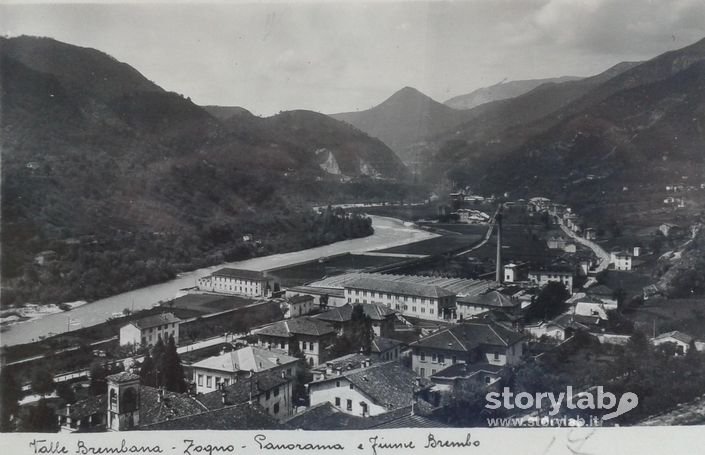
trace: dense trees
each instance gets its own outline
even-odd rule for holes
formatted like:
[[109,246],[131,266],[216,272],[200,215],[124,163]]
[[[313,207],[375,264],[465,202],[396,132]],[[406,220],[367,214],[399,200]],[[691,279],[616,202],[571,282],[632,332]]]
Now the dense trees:
[[19,407],[18,402],[21,397],[21,389],[14,376],[7,368],[3,368],[0,372],[0,431],[5,432],[12,430],[14,417],[16,417]]
[[357,304],[353,308],[350,322],[343,335],[337,339],[333,349],[333,356],[340,356],[355,352],[362,352],[368,355],[371,350],[371,346],[374,334],[370,317],[365,314],[362,305]]
[[95,361],[91,366],[89,371],[90,377],[90,390],[91,394],[96,395],[100,395],[107,392],[107,383],[106,378],[108,374],[107,370],[101,362]]
[[529,307],[526,314],[528,319],[538,319],[549,320],[561,314],[564,309],[566,300],[571,296],[564,285],[558,282],[549,282],[540,292],[536,299]]
[[165,345],[160,337],[150,353],[146,354],[140,372],[141,384],[154,387],[163,387],[171,391],[181,393],[185,392],[187,388],[183,369],[174,338],[171,336]]
[[43,396],[48,394],[54,391],[55,386],[53,376],[49,370],[45,368],[40,367],[35,369],[32,375],[31,383],[31,387],[34,392]]

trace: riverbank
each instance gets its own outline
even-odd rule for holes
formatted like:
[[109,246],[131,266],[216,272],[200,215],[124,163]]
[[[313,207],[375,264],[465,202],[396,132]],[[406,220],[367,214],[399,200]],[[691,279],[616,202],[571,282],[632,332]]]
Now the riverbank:
[[410,226],[405,225],[403,221],[393,218],[371,215],[372,223],[375,232],[370,236],[337,242],[327,245],[289,253],[277,254],[240,261],[221,264],[188,272],[170,281],[130,291],[86,304],[65,312],[49,314],[35,319],[6,325],[0,336],[0,345],[7,346],[32,342],[46,336],[66,332],[68,327],[72,329],[92,326],[103,322],[113,314],[127,308],[133,311],[150,308],[156,304],[173,298],[180,289],[194,286],[197,279],[223,267],[241,268],[260,271],[296,264],[349,252],[362,252],[379,250],[421,241],[435,237],[435,234]]

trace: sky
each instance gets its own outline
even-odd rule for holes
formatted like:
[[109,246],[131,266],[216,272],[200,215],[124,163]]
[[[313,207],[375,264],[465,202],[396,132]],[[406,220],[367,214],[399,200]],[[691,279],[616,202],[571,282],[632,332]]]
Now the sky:
[[705,0],[473,0],[449,2],[357,2],[331,1],[320,3],[294,1],[246,3],[236,1],[215,3],[112,3],[99,1],[91,4],[0,4],[0,33],[9,36],[26,35],[47,36],[72,44],[99,49],[132,66],[164,89],[184,94],[199,104],[243,106],[258,115],[271,115],[283,110],[306,109],[329,113],[367,109],[381,102],[405,85],[413,87],[440,101],[503,81],[562,76],[590,76],[622,61],[644,60],[705,38]]

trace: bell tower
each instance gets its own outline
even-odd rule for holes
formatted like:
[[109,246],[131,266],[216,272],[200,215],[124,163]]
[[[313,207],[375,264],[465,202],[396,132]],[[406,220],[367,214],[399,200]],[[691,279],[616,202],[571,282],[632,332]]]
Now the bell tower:
[[111,375],[106,378],[108,387],[108,416],[107,426],[109,431],[123,431],[133,429],[139,426],[140,406],[140,376],[133,374],[125,372]]

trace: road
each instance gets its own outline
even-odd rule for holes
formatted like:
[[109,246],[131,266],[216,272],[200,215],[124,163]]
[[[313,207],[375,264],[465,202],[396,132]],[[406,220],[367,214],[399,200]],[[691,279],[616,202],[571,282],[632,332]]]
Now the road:
[[500,205],[495,212],[491,218],[489,222],[488,228],[483,238],[480,242],[469,249],[456,254],[455,256],[461,256],[469,253],[483,246],[488,242],[491,237],[494,230],[496,217],[501,209],[502,205]]
[[559,219],[559,224],[564,233],[580,244],[591,249],[597,257],[599,261],[598,266],[593,270],[597,273],[606,270],[610,263],[610,255],[599,245],[582,237],[579,236],[563,225]]
[[83,327],[89,327],[103,322],[114,313],[130,308],[135,311],[149,308],[160,302],[172,299],[180,289],[194,286],[197,279],[223,267],[241,268],[259,271],[307,262],[321,258],[347,253],[363,252],[384,249],[416,242],[435,237],[438,235],[414,227],[405,225],[403,221],[393,218],[370,215],[375,232],[367,237],[342,241],[319,247],[288,253],[261,257],[209,267],[182,274],[174,280],[138,289],[83,305],[66,312],[47,315],[36,319],[5,326],[0,336],[0,345],[6,346],[27,343],[38,340],[42,337],[65,332],[67,325],[67,319]]

